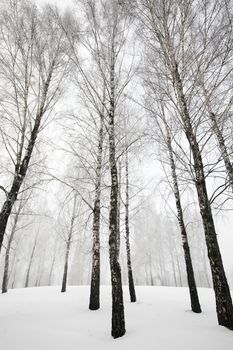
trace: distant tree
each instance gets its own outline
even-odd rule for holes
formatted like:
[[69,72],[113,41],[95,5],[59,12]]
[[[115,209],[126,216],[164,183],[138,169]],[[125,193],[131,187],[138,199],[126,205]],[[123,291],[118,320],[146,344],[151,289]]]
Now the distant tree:
[[29,286],[31,270],[34,260],[36,250],[38,242],[39,233],[39,229],[38,231],[34,239],[34,240],[30,256],[27,269],[25,283],[24,287],[27,288]]
[[65,235],[66,238],[65,239],[66,248],[65,253],[65,261],[63,275],[61,292],[66,292],[67,281],[68,271],[68,266],[70,251],[71,246],[74,232],[75,219],[77,218],[77,193],[75,193],[73,201],[73,205],[72,214],[70,220],[70,224],[68,232],[68,235]]

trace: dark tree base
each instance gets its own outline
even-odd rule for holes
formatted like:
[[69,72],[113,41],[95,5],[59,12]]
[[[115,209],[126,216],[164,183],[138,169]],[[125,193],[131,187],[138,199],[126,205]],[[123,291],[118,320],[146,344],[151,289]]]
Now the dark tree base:
[[233,317],[232,315],[228,315],[227,319],[225,319],[225,317],[218,316],[218,322],[220,326],[223,326],[229,329],[229,330],[233,330]]
[[99,309],[100,307],[100,305],[98,304],[91,304],[90,302],[89,306],[89,310],[90,310],[94,311]]
[[125,326],[124,311],[123,294],[121,278],[121,271],[120,266],[118,261],[114,261],[111,265],[112,279],[112,327],[111,334],[114,339],[117,338],[121,337],[126,333]]
[[121,330],[115,331],[113,333],[113,330],[111,334],[114,339],[124,336],[124,335],[126,332],[126,330],[125,329]]
[[93,310],[98,310],[100,307],[100,270],[99,257],[98,259],[98,264],[93,264],[92,278],[91,283],[90,292],[89,305],[89,309],[95,311]]
[[197,313],[202,313],[202,310],[197,308],[198,309],[192,308],[192,312]]
[[5,293],[7,293],[8,289],[8,285],[6,275],[4,274],[2,286],[2,294]]
[[132,302],[136,302],[136,296],[135,291],[131,293],[130,294],[130,301]]
[[130,301],[132,302],[136,302],[136,296],[134,284],[133,279],[132,271],[130,269],[129,278],[129,285]]
[[[200,313],[202,312],[197,291],[196,284],[194,284],[193,288],[192,289],[189,285],[190,290],[191,306],[192,311],[195,313]],[[193,279],[194,283],[195,283],[194,276],[193,275]]]
[[181,224],[183,227],[181,234],[184,241],[183,248],[184,252],[186,269],[189,291],[191,303],[191,308],[194,313],[200,313],[202,312],[199,300],[199,298],[195,280],[193,267],[192,262],[189,245],[187,239],[187,235],[183,221],[183,218],[181,218]]
[[219,325],[227,328],[230,330],[233,330],[233,324],[228,322],[222,322],[220,323],[219,321]]
[[[219,305],[217,307],[217,312],[218,322],[220,326],[223,326],[229,329],[229,330],[233,330],[233,311],[232,302],[229,296],[229,300],[227,300],[227,298],[223,301],[219,298],[220,300],[218,301]],[[229,295],[230,295],[230,289],[229,291]]]
[[89,310],[94,311],[95,311],[99,309],[101,308],[97,306],[98,307],[89,306]]

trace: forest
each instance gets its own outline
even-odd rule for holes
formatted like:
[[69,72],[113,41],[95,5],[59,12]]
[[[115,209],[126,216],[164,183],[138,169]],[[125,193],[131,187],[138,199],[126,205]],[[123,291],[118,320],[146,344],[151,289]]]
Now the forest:
[[[75,316],[80,317],[80,328],[93,338],[93,346],[83,340],[82,347],[105,348],[99,337],[109,337],[130,340],[138,330],[130,322],[136,319],[147,322],[153,334],[139,337],[139,343],[121,343],[122,349],[141,349],[140,339],[151,339],[151,346],[162,350],[175,349],[187,349],[187,344],[157,343],[155,332],[162,323],[175,324],[182,319],[179,331],[175,330],[178,343],[184,336],[179,334],[187,322],[192,322],[194,342],[201,327],[206,343],[213,335],[212,349],[229,350],[233,344],[233,308],[231,291],[233,284],[232,236],[233,170],[233,0],[77,0],[64,2],[39,0],[0,0],[0,281],[1,285],[0,306],[0,317],[3,329],[0,333],[0,344],[7,350],[14,349],[6,338],[13,335],[21,321],[19,315],[25,312],[22,330],[32,319],[43,324],[42,308],[52,307],[48,314],[61,306],[62,314],[54,317],[55,324],[59,318],[74,322],[69,326],[75,334]],[[52,345],[33,345],[33,336],[22,335],[20,349],[50,350]],[[67,335],[72,350],[79,338]],[[159,330],[166,338],[171,331]],[[145,306],[151,306],[148,317]],[[67,342],[65,332],[61,342]],[[209,349],[203,343],[200,349]],[[48,338],[41,332],[42,340]],[[69,308],[70,318],[65,313]]]

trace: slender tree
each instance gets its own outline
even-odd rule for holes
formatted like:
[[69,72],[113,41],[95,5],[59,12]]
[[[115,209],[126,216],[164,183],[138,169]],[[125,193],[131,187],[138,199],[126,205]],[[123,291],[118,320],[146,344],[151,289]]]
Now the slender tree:
[[[102,111],[100,118],[100,122],[98,142],[98,148],[96,172],[95,191],[95,198],[93,212],[93,250],[92,263],[91,286],[90,295],[89,310],[95,310],[99,309],[100,305],[100,219],[101,205],[100,201],[101,191],[101,182],[102,172],[101,174],[102,166],[103,149],[104,135],[104,117],[105,109],[103,106]],[[104,107],[105,93],[105,89],[104,92],[103,105]]]
[[[156,4],[152,1],[141,1],[140,11],[140,17],[149,32],[152,39],[157,46],[153,45],[154,51],[160,54],[163,72],[172,84],[173,96],[176,102],[177,114],[180,118],[179,121],[187,140],[192,154],[195,183],[206,242],[210,264],[216,300],[216,305],[218,320],[219,324],[225,326],[230,329],[233,329],[233,312],[232,301],[229,286],[226,277],[217,238],[210,201],[208,196],[204,168],[203,159],[200,145],[195,128],[195,124],[196,119],[191,115],[190,100],[195,103],[190,95],[190,90],[186,89],[184,75],[185,73],[190,72],[181,64],[186,64],[185,58],[190,57],[188,52],[188,43],[191,39],[190,31],[196,17],[194,15],[197,10],[197,5],[192,0],[187,3],[177,1],[163,0]],[[182,47],[181,52],[177,46],[177,39]]]
[[14,215],[13,225],[11,229],[10,235],[7,242],[6,252],[5,252],[4,271],[2,285],[2,293],[6,293],[7,292],[9,273],[9,262],[11,246],[15,235],[18,222],[21,210],[22,210],[22,202],[21,202],[17,209],[15,216]]
[[35,237],[33,245],[30,256],[27,270],[26,274],[25,285],[24,285],[26,289],[29,286],[30,278],[31,269],[34,261],[34,259],[36,248],[38,243],[39,231],[38,231]]
[[57,250],[57,241],[55,240],[53,248],[53,252],[51,265],[48,278],[48,285],[51,286],[52,284],[52,279],[55,265]]
[[[8,239],[5,253],[4,270],[2,285],[2,293],[7,293],[8,281],[10,274],[10,255],[13,254],[13,262],[17,255],[17,243],[13,250],[12,245],[14,241],[16,233],[20,230],[21,234],[28,226],[32,224],[31,220],[22,224],[24,225],[19,225],[21,221],[21,216],[26,216],[28,211],[28,217],[32,214],[29,210],[26,211],[27,205],[31,199],[33,194],[33,188],[35,187],[35,183],[32,183],[31,186],[24,181],[23,188],[17,202],[15,206],[16,211],[12,213],[12,225]],[[18,245],[20,241],[18,238]]]
[[231,83],[233,71],[231,62],[233,57],[233,37],[232,10],[231,1],[227,0],[222,3],[215,1],[211,4],[205,0],[202,5],[202,20],[199,24],[198,29],[198,45],[196,39],[193,45],[193,49],[195,56],[197,75],[196,84],[198,85],[197,90],[199,95],[204,101],[204,114],[211,127],[211,132],[215,135],[218,148],[225,166],[227,176],[226,187],[230,186],[233,190],[233,167],[231,159],[232,151],[231,152],[232,142],[229,138],[227,142],[226,130],[232,110],[232,98]]
[[114,129],[115,123],[115,51],[115,33],[113,29],[112,35],[111,46],[110,71],[110,101],[108,134],[109,134],[109,159],[111,175],[111,190],[110,203],[109,226],[110,233],[109,238],[110,265],[111,271],[112,293],[112,336],[116,338],[124,335],[125,331],[124,309],[123,300],[123,296],[120,265],[118,259],[118,253],[119,249],[118,244],[118,205],[118,183],[117,168],[115,152],[115,133]]
[[5,10],[1,14],[1,44],[0,67],[2,79],[1,92],[4,97],[1,101],[0,106],[4,124],[1,128],[1,135],[5,150],[13,164],[11,171],[13,177],[6,188],[1,186],[7,196],[0,212],[0,250],[4,237],[8,220],[13,208],[28,170],[38,138],[39,133],[45,124],[48,114],[56,104],[62,92],[62,84],[67,72],[69,59],[66,42],[63,34],[54,18],[53,11],[47,6],[40,12],[34,4],[18,0],[9,3]]
[[190,296],[191,302],[191,307],[193,312],[200,313],[201,309],[197,290],[192,261],[188,239],[187,231],[185,226],[183,210],[181,202],[181,197],[179,188],[177,172],[174,154],[174,151],[172,145],[172,138],[170,129],[168,124],[166,120],[165,113],[163,106],[162,107],[162,121],[164,125],[165,129],[165,134],[164,136],[165,140],[165,144],[167,148],[169,156],[169,160],[172,176],[172,181],[173,191],[175,199],[177,212],[177,217],[180,229],[184,254],[186,270]]
[[126,195],[125,202],[125,226],[126,238],[125,236],[126,242],[127,263],[128,275],[128,279],[130,298],[131,302],[136,302],[136,296],[134,282],[133,275],[131,257],[130,240],[130,236],[129,215],[129,169],[128,150],[127,146],[126,144],[125,159],[125,164],[126,180],[125,197]]
[[75,220],[77,217],[77,212],[76,214],[77,208],[77,194],[75,194],[74,198],[72,214],[70,222],[70,225],[67,239],[66,244],[65,261],[63,275],[61,292],[66,292],[67,281],[68,271],[68,267],[69,257],[72,240],[73,235],[74,231],[74,226]]
[[[89,198],[90,193],[80,195],[91,211],[93,216],[92,231],[93,242],[92,245],[92,263],[89,310],[97,310],[100,306],[100,232],[101,210],[101,184],[103,168],[103,157],[105,130],[106,100],[106,84],[105,80],[93,66],[89,66],[91,60],[99,62],[99,51],[93,50],[93,46],[98,45],[98,28],[94,19],[93,20],[94,3],[88,2],[85,4],[80,4],[80,8],[83,9],[85,16],[87,17],[88,35],[80,36],[82,47],[89,52],[88,58],[83,58],[79,49],[79,42],[74,39],[74,33],[78,34],[78,18],[74,16],[70,16],[68,21],[60,22],[61,27],[67,38],[71,52],[71,57],[76,73],[73,77],[73,82],[77,89],[83,109],[88,114],[83,119],[75,113],[72,116],[73,121],[77,126],[75,133],[75,140],[79,139],[77,150],[74,146],[74,141],[69,146],[70,150],[79,161],[84,172],[94,189],[94,198]],[[86,15],[89,10],[92,16]]]
[[[90,0],[86,2],[84,10],[87,19],[89,31],[91,30],[92,36],[90,40],[92,44],[91,54],[101,80],[104,81],[106,89],[106,99],[107,103],[105,104],[106,126],[108,137],[109,160],[110,176],[111,180],[110,191],[109,234],[109,253],[111,274],[112,292],[112,336],[116,338],[124,335],[125,331],[123,296],[120,265],[118,258],[118,244],[117,244],[119,209],[118,201],[119,197],[118,177],[116,153],[116,132],[115,128],[117,113],[117,107],[124,90],[130,81],[131,72],[130,68],[124,77],[122,77],[122,67],[124,60],[124,49],[129,27],[130,21],[122,4],[112,1],[95,2]],[[101,101],[100,95],[95,94],[96,100]]]

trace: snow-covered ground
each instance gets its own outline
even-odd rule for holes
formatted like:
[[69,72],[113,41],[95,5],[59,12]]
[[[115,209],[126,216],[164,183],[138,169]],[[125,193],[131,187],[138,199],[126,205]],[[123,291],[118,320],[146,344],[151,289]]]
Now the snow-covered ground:
[[129,302],[127,287],[124,287],[126,324],[127,334],[123,337],[115,340],[110,337],[111,309],[111,288],[105,286],[101,288],[101,309],[97,311],[88,311],[88,303],[89,287],[68,287],[67,293],[61,294],[58,287],[46,287],[10,290],[8,294],[0,295],[0,349],[9,350],[87,350],[92,349],[101,350],[110,349],[131,350],[143,349],[152,350],[233,350],[233,332],[217,325],[213,290],[199,289],[200,298],[203,310],[203,314],[195,314],[190,311],[188,292],[187,288],[157,287],[137,287],[138,302],[134,305]]

